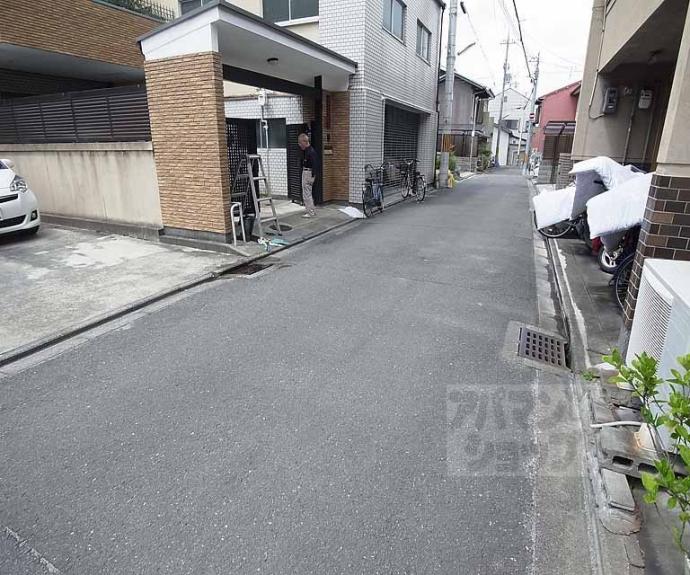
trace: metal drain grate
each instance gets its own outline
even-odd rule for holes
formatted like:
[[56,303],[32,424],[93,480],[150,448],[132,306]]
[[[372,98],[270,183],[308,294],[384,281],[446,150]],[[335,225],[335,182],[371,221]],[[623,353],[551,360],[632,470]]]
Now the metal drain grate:
[[[287,224],[281,222],[280,225],[281,230],[283,233],[288,232],[293,230],[293,227],[291,225]],[[277,229],[277,225],[274,223],[268,226],[268,231],[273,234],[277,234],[278,230]]]
[[562,339],[549,335],[544,334],[527,327],[521,327],[520,332],[518,351],[518,356],[537,361],[550,365],[566,368],[566,341]]
[[244,275],[242,276],[252,275],[264,270],[273,266],[273,263],[261,263],[253,262],[234,268],[227,272],[230,275]]

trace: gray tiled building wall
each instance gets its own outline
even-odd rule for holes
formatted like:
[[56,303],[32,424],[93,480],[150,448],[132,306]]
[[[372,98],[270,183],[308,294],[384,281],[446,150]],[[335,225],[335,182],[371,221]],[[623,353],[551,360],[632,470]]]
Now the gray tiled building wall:
[[[311,102],[304,102],[302,96],[277,94],[269,94],[264,109],[264,118],[268,119],[279,118],[284,118],[287,124],[302,124],[304,116],[308,117],[313,107]],[[270,180],[272,194],[282,196],[288,196],[287,171],[287,155],[286,148],[276,148],[272,149],[260,148],[256,151],[262,158],[268,176]],[[225,114],[227,118],[259,119],[261,115],[261,109],[255,96],[248,98],[233,98],[225,100]]]
[[[303,123],[304,113],[304,104],[301,96],[294,95],[268,94],[264,111],[264,117],[268,119],[277,118],[285,118],[287,124],[296,124]],[[259,119],[261,116],[261,108],[256,97],[250,97],[246,98],[234,98],[226,99],[225,104],[225,114],[227,118]]]
[[[350,201],[357,203],[361,201],[361,187],[364,165],[368,163],[376,164],[381,162],[383,152],[384,108],[385,101],[389,100],[420,112],[420,125],[418,155],[420,170],[432,179],[433,172],[437,125],[436,101],[439,35],[441,8],[437,0],[411,0],[407,2],[404,44],[383,29],[383,8],[381,0],[320,0],[320,43],[358,62],[358,70],[350,82]],[[420,20],[432,33],[430,63],[423,61],[416,53],[417,20]]]

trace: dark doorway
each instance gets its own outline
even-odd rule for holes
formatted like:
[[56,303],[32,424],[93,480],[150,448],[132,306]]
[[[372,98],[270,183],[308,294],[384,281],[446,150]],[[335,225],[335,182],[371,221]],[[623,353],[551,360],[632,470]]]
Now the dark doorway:
[[233,195],[233,201],[242,201],[244,213],[250,215],[256,214],[251,194],[246,193],[248,183],[246,180],[240,187],[239,182],[235,189],[232,188],[242,161],[246,158],[246,154],[257,154],[257,139],[256,120],[251,120],[231,118],[226,118],[226,135],[227,141],[231,191]]
[[[298,144],[298,137],[300,133],[305,133],[310,137],[311,143],[319,155],[319,161],[323,161],[321,154],[321,129],[317,122],[287,125],[286,129],[287,133],[287,165],[288,197],[294,202],[303,204],[301,183],[303,154]],[[323,186],[322,177],[316,180],[313,190],[313,198],[316,205],[323,203]]]

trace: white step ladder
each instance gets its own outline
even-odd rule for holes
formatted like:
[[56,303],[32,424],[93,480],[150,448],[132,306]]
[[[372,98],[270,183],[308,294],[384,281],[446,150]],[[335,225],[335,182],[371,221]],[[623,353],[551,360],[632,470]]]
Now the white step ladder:
[[[264,232],[263,225],[271,222],[275,222],[275,229],[278,235],[282,235],[282,231],[278,216],[276,211],[273,197],[271,192],[269,179],[266,176],[261,156],[257,154],[246,154],[246,165],[256,213],[256,221],[258,224],[259,237],[264,237]],[[267,203],[270,207],[272,215],[265,219],[261,219],[261,206]],[[262,196],[259,182],[264,182],[265,191]],[[258,172],[258,176],[253,175]],[[254,169],[256,165],[257,170]]]

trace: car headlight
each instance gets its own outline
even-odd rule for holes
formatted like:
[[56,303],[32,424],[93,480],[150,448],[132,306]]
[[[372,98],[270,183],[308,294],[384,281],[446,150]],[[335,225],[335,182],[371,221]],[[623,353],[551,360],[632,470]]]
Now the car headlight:
[[18,192],[25,193],[28,189],[25,179],[17,175],[13,180],[10,186],[10,191],[14,192]]

